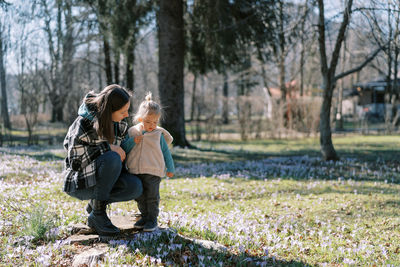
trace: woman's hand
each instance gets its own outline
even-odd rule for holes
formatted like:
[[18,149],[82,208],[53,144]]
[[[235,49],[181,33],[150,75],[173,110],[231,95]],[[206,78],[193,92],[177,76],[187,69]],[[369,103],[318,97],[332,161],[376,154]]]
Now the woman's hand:
[[119,154],[122,162],[124,161],[126,157],[126,153],[125,152],[120,146],[114,145],[110,145],[111,150]]
[[166,172],[167,177],[173,178],[172,177],[174,176],[174,173],[170,172]]
[[137,144],[141,142],[143,138],[143,135],[139,135],[139,136],[134,137],[134,142]]

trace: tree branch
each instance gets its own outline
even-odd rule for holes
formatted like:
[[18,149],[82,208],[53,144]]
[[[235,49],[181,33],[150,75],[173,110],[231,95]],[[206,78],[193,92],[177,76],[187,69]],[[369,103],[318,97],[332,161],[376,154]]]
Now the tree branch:
[[325,34],[325,26],[324,9],[324,5],[323,0],[318,0],[319,12],[319,17],[318,28],[319,36],[318,36],[320,56],[321,60],[321,70],[322,74],[326,74],[328,72],[327,59],[326,53]]
[[337,80],[342,78],[348,75],[359,71],[363,68],[377,56],[378,54],[384,47],[380,47],[372,54],[362,63],[358,66],[342,73],[335,76],[334,80],[337,81]]
[[329,73],[330,77],[334,76],[334,75],[339,57],[340,50],[344,39],[348,24],[349,24],[350,17],[353,0],[348,0],[343,16],[343,20],[341,24],[332,55],[332,57],[329,69]]

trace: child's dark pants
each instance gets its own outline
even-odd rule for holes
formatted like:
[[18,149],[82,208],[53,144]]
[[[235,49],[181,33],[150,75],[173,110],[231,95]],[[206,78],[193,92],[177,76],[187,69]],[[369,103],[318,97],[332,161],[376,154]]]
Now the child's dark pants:
[[138,198],[136,200],[138,204],[138,207],[142,215],[142,218],[145,218],[146,221],[151,221],[156,223],[159,212],[159,206],[160,198],[159,189],[161,178],[157,176],[146,174],[138,174],[137,177],[142,181],[143,187],[143,194]]

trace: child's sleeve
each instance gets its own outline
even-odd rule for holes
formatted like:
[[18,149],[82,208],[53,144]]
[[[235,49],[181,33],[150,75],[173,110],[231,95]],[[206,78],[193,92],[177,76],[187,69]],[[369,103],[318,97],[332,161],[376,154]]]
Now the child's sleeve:
[[174,173],[175,171],[173,159],[170,151],[166,142],[163,134],[161,134],[160,141],[161,148],[163,155],[166,167],[168,172]]
[[135,146],[134,137],[129,137],[127,134],[124,139],[123,139],[121,143],[121,147],[125,152],[126,154],[130,152],[133,148]]
[[121,147],[125,152],[127,154],[133,149],[135,145],[134,138],[137,134],[136,128],[132,127],[130,128],[129,128],[122,142],[121,143]]

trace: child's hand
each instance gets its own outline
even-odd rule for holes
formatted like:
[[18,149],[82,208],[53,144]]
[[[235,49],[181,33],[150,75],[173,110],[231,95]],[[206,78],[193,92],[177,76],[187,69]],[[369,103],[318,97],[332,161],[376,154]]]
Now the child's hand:
[[126,153],[125,152],[120,146],[114,145],[110,145],[111,150],[119,154],[120,157],[122,162],[124,161],[126,157]]
[[134,138],[134,142],[137,144],[141,142],[143,138],[143,135],[139,135],[141,136],[137,136]]
[[170,178],[174,176],[174,173],[168,172],[166,173],[167,177],[171,177]]

